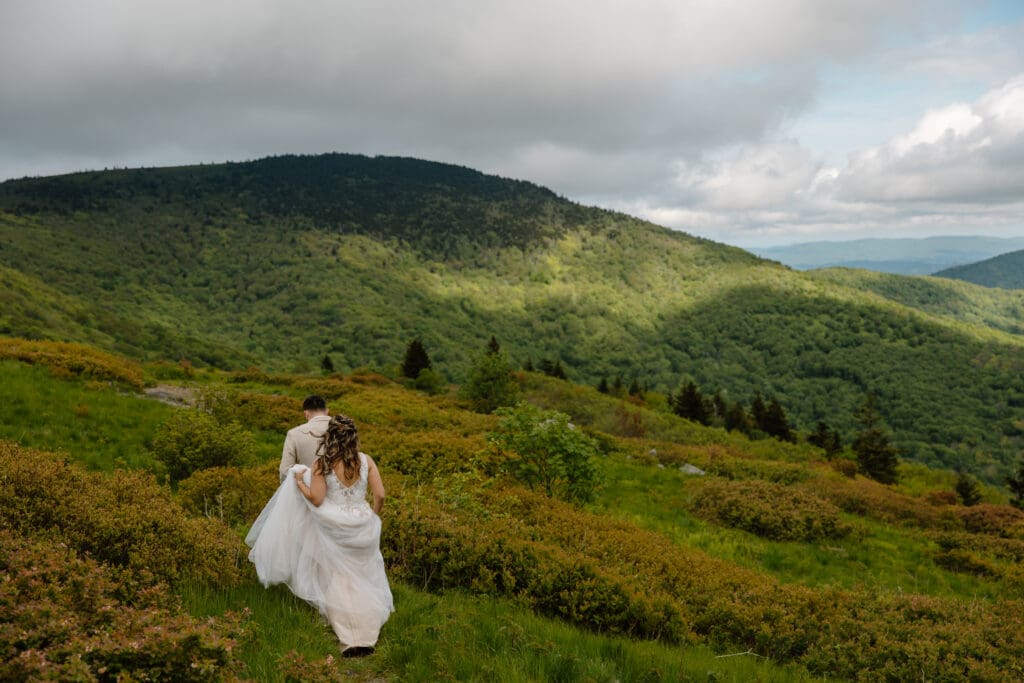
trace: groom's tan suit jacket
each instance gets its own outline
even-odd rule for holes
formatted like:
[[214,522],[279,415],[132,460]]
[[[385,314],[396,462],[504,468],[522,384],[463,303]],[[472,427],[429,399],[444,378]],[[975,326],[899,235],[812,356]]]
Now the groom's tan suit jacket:
[[326,415],[318,415],[313,417],[306,423],[288,431],[285,439],[279,471],[280,481],[284,481],[290,467],[296,464],[301,464],[312,467],[317,457],[316,453],[321,438],[326,431],[331,418]]

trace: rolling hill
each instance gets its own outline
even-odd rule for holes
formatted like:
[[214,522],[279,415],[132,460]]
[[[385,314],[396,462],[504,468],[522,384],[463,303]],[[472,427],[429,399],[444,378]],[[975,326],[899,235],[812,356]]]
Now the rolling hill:
[[878,238],[842,241],[821,241],[752,249],[757,255],[775,260],[800,270],[837,267],[858,268],[903,275],[928,275],[938,270],[989,258],[1001,253],[1024,247],[1024,238],[1003,238],[979,236],[937,236],[925,238]]
[[987,287],[1006,289],[1024,289],[1024,249],[996,256],[979,262],[946,269],[935,273],[936,277],[950,278],[970,282]]
[[854,409],[868,391],[878,394],[881,409],[909,459],[947,467],[961,467],[996,482],[1014,465],[1024,439],[1024,338],[1013,320],[1019,299],[977,297],[982,288],[936,289],[964,303],[928,307],[918,278],[893,278],[881,293],[863,279],[800,273],[742,251],[603,210],[576,205],[539,186],[421,160],[333,154],[206,166],[108,171],[0,183],[0,334],[80,341],[140,359],[189,359],[195,364],[238,369],[254,364],[274,370],[311,371],[329,354],[338,369],[395,366],[411,338],[421,338],[438,370],[458,382],[492,333],[516,361],[560,360],[573,380],[593,384],[603,377],[636,378],[665,393],[691,377],[707,392],[722,391],[734,400],[749,401],[756,392],[778,397],[798,426],[807,430],[822,418],[850,438]]

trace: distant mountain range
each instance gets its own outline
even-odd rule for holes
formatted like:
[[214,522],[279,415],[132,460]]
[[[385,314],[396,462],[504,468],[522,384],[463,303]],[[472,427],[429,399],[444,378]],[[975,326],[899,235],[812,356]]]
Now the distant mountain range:
[[762,257],[774,260],[799,270],[807,270],[829,267],[859,268],[888,273],[908,275],[929,275],[948,268],[977,262],[1002,254],[1024,248],[1024,237],[1006,238],[979,236],[942,236],[917,239],[906,238],[894,239],[867,239],[847,241],[824,241],[801,243],[785,246],[749,249],[754,253]]
[[141,359],[187,359],[198,365],[317,371],[326,355],[337,370],[396,367],[413,337],[422,340],[437,371],[454,381],[462,380],[493,334],[516,364],[559,360],[572,380],[583,383],[637,379],[654,391],[676,391],[686,378],[733,401],[749,402],[757,392],[779,398],[796,426],[807,431],[824,419],[848,440],[855,430],[854,410],[871,391],[907,458],[948,468],[961,467],[998,482],[1024,451],[1024,294],[938,278],[912,278],[841,269],[801,273],[743,251],[605,210],[581,206],[535,184],[490,176],[465,168],[419,160],[334,154],[201,166],[84,173],[0,182],[0,335],[79,341]]
[[985,286],[1006,289],[1024,289],[1024,250],[1018,250],[975,263],[946,269],[935,273],[936,276],[966,281]]

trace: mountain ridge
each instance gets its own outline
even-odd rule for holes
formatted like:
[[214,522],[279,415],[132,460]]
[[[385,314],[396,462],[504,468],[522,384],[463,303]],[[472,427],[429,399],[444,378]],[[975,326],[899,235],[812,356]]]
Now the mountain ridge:
[[[458,382],[492,333],[517,363],[559,359],[576,382],[635,377],[659,392],[674,391],[686,377],[733,400],[749,401],[756,392],[778,396],[799,428],[808,429],[823,418],[849,438],[855,427],[852,414],[866,392],[874,392],[908,458],[944,467],[964,467],[994,480],[1010,467],[1022,440],[1024,340],[1006,321],[1004,300],[982,301],[971,311],[958,311],[941,297],[931,310],[903,295],[915,278],[891,281],[898,295],[882,296],[860,281],[838,282],[792,270],[740,250],[600,209],[579,206],[535,186],[429,163],[332,155],[328,158],[289,157],[271,171],[311,178],[322,165],[359,169],[317,180],[335,208],[304,215],[300,180],[281,193],[253,198],[254,188],[266,185],[268,162],[247,162],[217,169],[120,171],[0,184],[0,247],[8,285],[1,293],[0,334],[89,341],[136,358],[182,358],[226,368],[252,366],[314,371],[326,354],[339,369],[394,366],[412,337],[422,338],[437,370]],[[937,282],[935,291],[975,296],[971,285]],[[936,415],[931,402],[945,396],[946,420]],[[207,188],[189,175],[217,178]],[[81,190],[81,185],[102,185],[102,192]]]
[[1004,289],[1024,289],[1024,249],[995,256],[982,261],[946,269],[935,273],[935,276],[966,281],[983,286]]

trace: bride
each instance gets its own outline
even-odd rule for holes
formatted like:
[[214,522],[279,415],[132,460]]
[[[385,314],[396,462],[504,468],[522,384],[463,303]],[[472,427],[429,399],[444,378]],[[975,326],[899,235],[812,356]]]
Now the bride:
[[[318,458],[311,469],[301,464],[290,467],[295,479],[285,478],[256,520],[245,540],[251,548],[249,556],[263,585],[286,583],[295,595],[313,604],[330,623],[342,645],[344,656],[358,656],[372,652],[382,626],[393,610],[393,602],[379,545],[381,528],[380,512],[384,499],[384,488],[377,466],[369,456],[360,452],[356,427],[353,419],[337,414],[330,421],[317,452]],[[368,486],[372,496],[372,509],[365,499]]]

